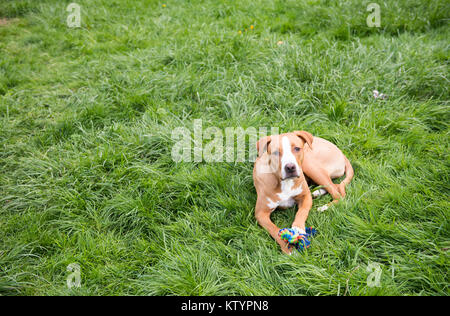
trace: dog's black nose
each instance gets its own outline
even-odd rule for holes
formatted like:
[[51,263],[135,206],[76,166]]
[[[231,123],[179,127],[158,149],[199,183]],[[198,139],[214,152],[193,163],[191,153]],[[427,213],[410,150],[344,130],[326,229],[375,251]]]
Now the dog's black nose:
[[296,167],[295,164],[291,163],[289,163],[285,165],[285,169],[286,173],[290,174],[295,172],[296,171]]

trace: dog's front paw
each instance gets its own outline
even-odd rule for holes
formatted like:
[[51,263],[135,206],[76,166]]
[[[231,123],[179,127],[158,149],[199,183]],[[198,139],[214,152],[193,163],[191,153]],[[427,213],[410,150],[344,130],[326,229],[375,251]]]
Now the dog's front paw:
[[328,209],[328,205],[325,205],[316,209],[321,212],[322,212]]
[[279,246],[280,245],[282,252],[288,255],[292,255],[294,249],[296,248],[294,246],[284,241],[280,240]]
[[280,229],[278,237],[285,242],[288,247],[297,249],[300,252],[310,246],[310,242],[308,238],[308,235],[303,231],[299,231],[299,229],[295,227],[296,228],[288,228]]

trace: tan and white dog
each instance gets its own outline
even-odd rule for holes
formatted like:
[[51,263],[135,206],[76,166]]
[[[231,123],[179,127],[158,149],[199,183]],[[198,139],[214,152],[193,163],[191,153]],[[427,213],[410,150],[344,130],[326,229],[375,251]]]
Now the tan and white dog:
[[[263,137],[257,143],[258,157],[255,161],[253,175],[254,183],[257,193],[257,200],[255,210],[255,215],[259,224],[268,231],[281,247],[285,253],[289,253],[293,250],[288,248],[286,242],[282,241],[278,235],[279,229],[270,219],[270,214],[277,208],[288,208],[297,203],[298,209],[292,227],[300,232],[305,234],[305,223],[312,205],[312,198],[305,175],[316,184],[325,187],[314,192],[314,196],[330,193],[333,198],[332,202],[318,209],[322,211],[326,210],[331,203],[335,203],[341,198],[345,196],[345,187],[351,180],[353,176],[353,169],[349,161],[337,146],[328,141],[318,137],[314,137],[306,131],[293,131],[295,132]],[[332,179],[342,177],[345,172],[346,178],[339,184],[333,184]]]

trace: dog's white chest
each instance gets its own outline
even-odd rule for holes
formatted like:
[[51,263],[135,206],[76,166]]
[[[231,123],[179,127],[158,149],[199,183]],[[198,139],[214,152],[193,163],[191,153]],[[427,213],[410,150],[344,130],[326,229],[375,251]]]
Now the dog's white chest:
[[278,206],[282,208],[289,208],[293,206],[294,206],[295,202],[296,201],[292,198],[290,198],[285,200],[281,200],[278,202]]
[[300,184],[298,187],[294,188],[294,179],[288,179],[286,180],[281,182],[281,192],[276,195],[280,198],[279,199],[278,201],[273,201],[269,198],[267,198],[269,203],[267,204],[270,208],[274,209],[277,207],[287,208],[292,207],[295,203],[294,197],[302,193],[302,188]]

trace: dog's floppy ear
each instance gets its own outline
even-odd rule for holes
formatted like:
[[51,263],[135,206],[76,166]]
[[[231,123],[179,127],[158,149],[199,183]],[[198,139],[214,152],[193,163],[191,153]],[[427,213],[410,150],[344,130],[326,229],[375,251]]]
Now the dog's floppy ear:
[[261,157],[265,150],[267,150],[267,147],[271,141],[271,136],[265,136],[258,140],[257,145],[256,143],[258,153],[258,157]]
[[313,136],[311,133],[304,131],[294,131],[294,134],[301,138],[308,143],[309,147],[312,149]]

